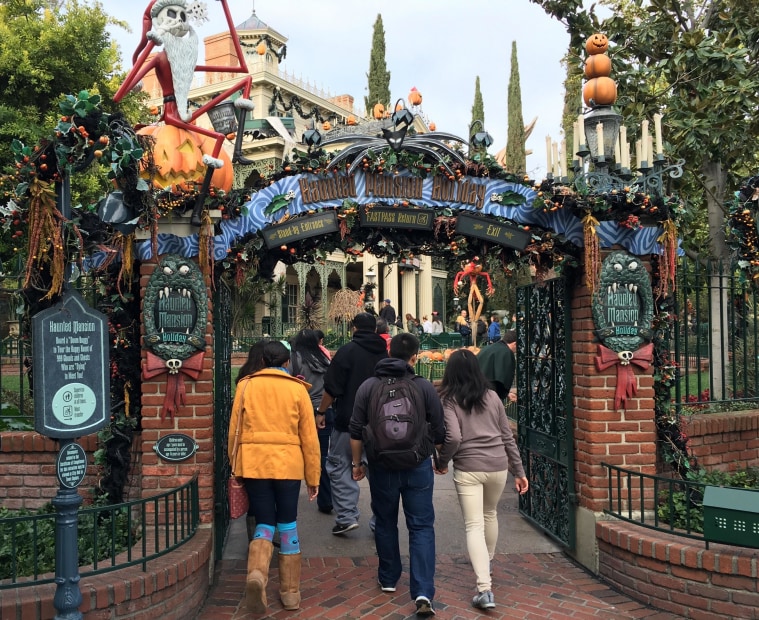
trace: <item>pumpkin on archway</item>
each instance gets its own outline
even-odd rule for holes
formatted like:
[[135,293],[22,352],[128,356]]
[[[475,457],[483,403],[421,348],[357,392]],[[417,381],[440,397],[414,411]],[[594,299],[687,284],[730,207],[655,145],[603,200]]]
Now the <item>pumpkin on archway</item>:
[[[147,125],[136,132],[139,134],[153,137],[155,141],[153,148],[153,161],[157,170],[152,183],[159,188],[177,188],[184,191],[189,191],[200,185],[206,172],[206,167],[202,160],[205,154],[211,155],[214,147],[214,140],[204,135],[171,125]],[[222,167],[215,170],[211,180],[211,186],[226,192],[231,191],[233,179],[233,168],[229,157],[223,149],[218,156],[225,163]],[[143,171],[142,176],[147,179],[150,175]]]

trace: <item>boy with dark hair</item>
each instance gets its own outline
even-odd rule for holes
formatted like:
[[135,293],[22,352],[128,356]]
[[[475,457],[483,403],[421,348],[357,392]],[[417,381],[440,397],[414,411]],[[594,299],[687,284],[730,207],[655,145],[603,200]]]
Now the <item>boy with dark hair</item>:
[[[382,592],[395,592],[402,570],[398,533],[399,502],[403,500],[403,509],[409,533],[410,577],[410,591],[418,616],[431,616],[435,614],[432,602],[434,597],[435,547],[433,494],[434,478],[431,458],[436,448],[441,447],[445,437],[442,406],[434,386],[427,380],[413,374],[419,348],[419,339],[411,333],[402,333],[393,337],[390,344],[390,357],[377,363],[374,376],[363,383],[356,394],[350,429],[353,480],[360,481],[369,470],[369,483],[375,520],[375,545],[379,557],[378,580]],[[362,461],[366,426],[371,424],[370,416],[375,415],[373,397],[378,387],[398,385],[398,392],[407,388],[418,391],[409,402],[409,406],[423,405],[425,423],[421,429],[427,440],[414,445],[418,464],[398,469],[376,456],[371,444],[365,447],[369,462]]]

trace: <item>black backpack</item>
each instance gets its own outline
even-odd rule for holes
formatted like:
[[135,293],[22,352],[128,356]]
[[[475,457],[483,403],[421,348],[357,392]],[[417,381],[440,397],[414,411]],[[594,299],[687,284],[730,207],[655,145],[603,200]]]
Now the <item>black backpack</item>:
[[390,470],[401,470],[414,468],[431,455],[432,443],[429,432],[423,395],[414,383],[414,379],[408,376],[401,377],[381,377],[370,393],[367,423],[362,432],[368,459]]

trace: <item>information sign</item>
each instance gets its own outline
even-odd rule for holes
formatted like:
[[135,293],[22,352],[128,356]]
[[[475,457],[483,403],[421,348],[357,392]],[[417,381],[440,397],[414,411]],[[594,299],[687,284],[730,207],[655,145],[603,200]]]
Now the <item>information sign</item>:
[[338,231],[337,215],[334,209],[322,212],[291,219],[284,223],[271,226],[261,230],[267,249],[275,248],[302,239]]
[[105,315],[89,307],[75,290],[63,290],[60,303],[32,317],[35,431],[48,437],[59,438],[78,437],[96,432],[108,423],[110,415],[109,351],[107,321]]
[[527,231],[510,224],[498,221],[479,215],[471,215],[461,212],[457,215],[456,232],[494,242],[506,247],[524,250],[531,238],[531,234]]
[[360,213],[360,226],[367,227],[400,228],[409,229],[432,230],[434,222],[434,211],[430,209],[411,209],[384,207],[363,207]]
[[87,461],[84,449],[79,445],[75,443],[69,443],[59,451],[56,466],[56,472],[59,483],[63,488],[73,489],[78,487],[84,479],[86,473]]
[[154,444],[153,449],[159,457],[165,460],[175,462],[184,460],[192,456],[198,448],[197,444],[190,436],[183,434],[170,434],[161,438]]

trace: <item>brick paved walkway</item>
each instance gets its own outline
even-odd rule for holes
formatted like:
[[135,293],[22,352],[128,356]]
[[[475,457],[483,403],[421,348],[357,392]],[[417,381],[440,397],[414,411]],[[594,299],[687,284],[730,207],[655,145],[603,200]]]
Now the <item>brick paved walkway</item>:
[[[477,618],[547,620],[572,619],[594,619],[615,620],[645,618],[649,620],[675,620],[678,616],[650,609],[609,588],[561,553],[498,554],[493,563],[494,594],[497,608],[490,612],[478,611],[470,606],[474,580],[467,557],[458,555],[438,555],[435,605],[438,619],[460,620]],[[241,602],[246,570],[245,560],[222,560],[217,566],[214,586],[196,620],[236,620],[264,618],[399,620],[416,617],[408,590],[407,559],[397,593],[382,593],[376,583],[377,556],[310,558],[304,559],[301,584],[302,604],[298,612],[284,611],[278,597],[278,574],[275,554],[267,590],[269,613],[263,616],[248,613]]]

